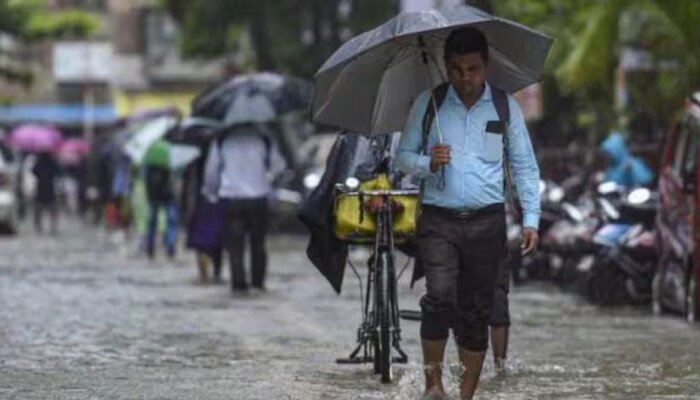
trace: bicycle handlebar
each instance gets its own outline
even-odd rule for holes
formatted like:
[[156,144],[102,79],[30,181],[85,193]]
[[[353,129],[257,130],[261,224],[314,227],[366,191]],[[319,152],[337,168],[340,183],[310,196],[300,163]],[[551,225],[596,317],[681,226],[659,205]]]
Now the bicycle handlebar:
[[386,189],[364,190],[348,190],[340,186],[337,186],[337,189],[344,193],[342,194],[360,196],[358,195],[369,196],[410,196],[419,194],[419,190],[415,189]]

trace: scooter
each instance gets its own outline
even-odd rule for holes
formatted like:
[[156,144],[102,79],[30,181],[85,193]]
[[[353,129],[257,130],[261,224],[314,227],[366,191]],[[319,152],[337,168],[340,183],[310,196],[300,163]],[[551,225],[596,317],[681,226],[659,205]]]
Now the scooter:
[[[656,263],[656,256],[654,222],[658,200],[658,195],[645,188],[640,188],[630,191],[626,196],[616,187],[613,191],[611,183],[603,183],[599,189],[601,196],[597,199],[605,224],[598,230],[593,238],[595,249],[595,257],[589,271],[583,271],[583,292],[594,304],[602,305],[641,304],[651,300],[651,284]],[[617,196],[610,196],[614,191]]]

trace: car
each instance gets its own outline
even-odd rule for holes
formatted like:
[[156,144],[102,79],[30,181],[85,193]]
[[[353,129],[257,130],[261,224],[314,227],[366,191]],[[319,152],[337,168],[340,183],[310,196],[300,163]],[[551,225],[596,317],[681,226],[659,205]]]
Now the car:
[[4,233],[15,234],[18,228],[19,212],[19,203],[16,196],[16,183],[17,167],[14,156],[10,149],[0,143],[0,231]]
[[655,313],[669,311],[684,314],[689,322],[697,322],[700,309],[700,290],[697,285],[700,278],[700,188],[698,183],[700,164],[698,157],[698,147],[700,143],[700,91],[689,99],[683,111],[670,130],[666,138],[659,180],[660,204],[656,222],[658,263],[652,283],[652,304]]

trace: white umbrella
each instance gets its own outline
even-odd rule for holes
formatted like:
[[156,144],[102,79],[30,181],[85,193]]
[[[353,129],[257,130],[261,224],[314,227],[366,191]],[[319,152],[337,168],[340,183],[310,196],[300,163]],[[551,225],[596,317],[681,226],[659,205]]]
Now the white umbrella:
[[175,144],[170,143],[170,169],[180,169],[186,166],[199,157],[201,152],[197,147],[189,145]]
[[124,145],[124,152],[135,162],[140,162],[143,158],[150,147],[158,140],[162,138],[172,129],[178,125],[178,118],[170,116],[163,116],[147,122],[140,127]]

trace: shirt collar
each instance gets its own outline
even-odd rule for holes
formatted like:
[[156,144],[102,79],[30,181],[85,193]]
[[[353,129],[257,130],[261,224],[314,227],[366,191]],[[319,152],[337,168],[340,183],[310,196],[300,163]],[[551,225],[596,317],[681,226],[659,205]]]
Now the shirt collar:
[[[484,102],[492,101],[492,93],[490,85],[485,81],[485,87],[483,92],[481,96],[474,105]],[[448,89],[447,98],[463,106],[464,105],[459,97],[456,92],[453,85],[450,84]]]

